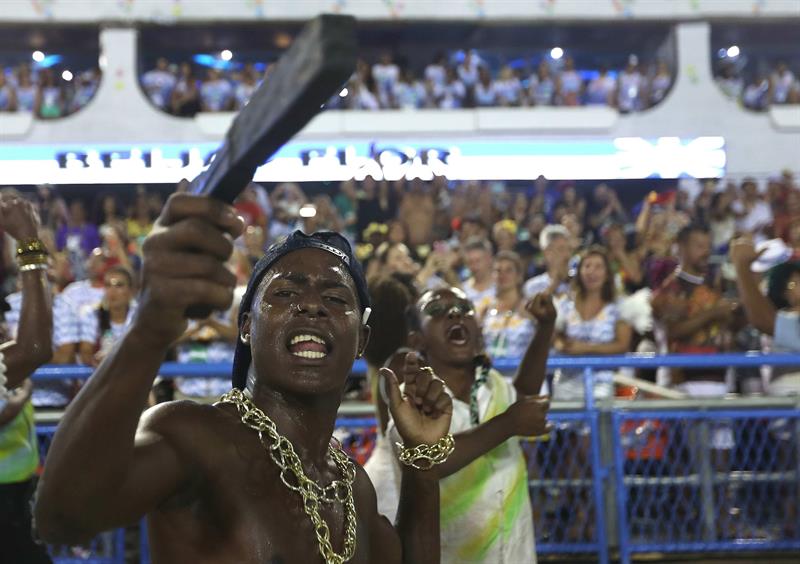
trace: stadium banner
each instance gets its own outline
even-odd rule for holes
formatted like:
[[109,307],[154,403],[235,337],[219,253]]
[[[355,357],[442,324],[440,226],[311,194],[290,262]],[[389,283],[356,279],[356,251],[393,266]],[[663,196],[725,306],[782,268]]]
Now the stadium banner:
[[[256,182],[299,182],[360,180],[369,175],[377,179],[421,178],[428,180],[439,174],[453,180],[533,180],[542,175],[550,179],[590,180],[596,179],[695,178],[721,178],[725,175],[726,153],[724,137],[711,136],[686,139],[671,137],[648,139],[633,137],[600,140],[472,141],[433,138],[425,141],[360,142],[313,141],[290,142],[255,172]],[[0,145],[0,177],[5,185],[172,183],[193,178],[212,160],[217,143],[154,143],[130,145],[112,144]]]

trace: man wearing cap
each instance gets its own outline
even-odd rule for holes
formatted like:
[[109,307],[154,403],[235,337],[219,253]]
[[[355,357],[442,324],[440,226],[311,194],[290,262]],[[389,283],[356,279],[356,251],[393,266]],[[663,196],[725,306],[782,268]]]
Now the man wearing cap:
[[454,446],[452,436],[447,434],[453,405],[441,382],[412,355],[405,361],[403,395],[392,372],[384,371],[393,416],[403,443],[397,446],[404,468],[396,530],[377,513],[375,492],[364,471],[349,460],[331,438],[344,385],[353,361],[367,344],[369,300],[363,274],[347,242],[336,233],[293,234],[271,249],[255,268],[240,308],[240,335],[234,363],[233,390],[212,406],[179,401],[162,404],[142,414],[152,382],[169,346],[185,330],[187,311],[196,316],[229,306],[236,279],[224,266],[243,225],[232,208],[210,199],[180,194],[172,196],[144,247],[142,291],[137,316],[120,344],[109,354],[69,408],[52,443],[38,494],[36,518],[40,535],[49,542],[71,544],[85,541],[103,530],[128,525],[147,515],[154,562],[283,562],[439,562],[439,494],[435,473],[422,470],[444,462]]

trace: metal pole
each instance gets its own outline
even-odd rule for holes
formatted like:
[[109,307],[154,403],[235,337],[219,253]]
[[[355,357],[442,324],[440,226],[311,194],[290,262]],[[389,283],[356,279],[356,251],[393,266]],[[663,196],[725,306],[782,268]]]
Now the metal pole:
[[630,564],[631,558],[630,534],[627,511],[628,497],[628,489],[625,483],[625,459],[622,441],[621,428],[624,414],[616,410],[612,415],[612,426],[611,430],[613,443],[614,469],[614,485],[616,501],[616,519],[619,547],[620,560],[621,564]]
[[711,436],[708,419],[701,419],[699,423],[699,440],[695,441],[693,448],[699,459],[699,473],[701,489],[701,504],[702,522],[704,529],[703,539],[711,544],[716,538],[715,532],[714,489],[714,471],[711,459]]
[[603,465],[601,457],[598,417],[598,412],[595,406],[594,397],[594,373],[592,368],[587,367],[584,372],[584,377],[586,412],[591,433],[591,449],[593,480],[593,489],[596,523],[595,531],[598,549],[598,556],[600,564],[608,564],[609,560],[608,547],[608,540],[606,532],[606,521],[604,487],[607,470]]

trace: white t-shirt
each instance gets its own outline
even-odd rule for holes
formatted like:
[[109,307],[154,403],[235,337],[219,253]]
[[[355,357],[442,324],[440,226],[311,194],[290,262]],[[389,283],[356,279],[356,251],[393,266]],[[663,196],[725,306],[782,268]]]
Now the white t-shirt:
[[[758,201],[747,214],[737,222],[737,229],[742,232],[752,233],[761,229],[771,224],[773,220],[773,215],[770,206],[766,203],[762,201]],[[734,202],[734,210],[743,212],[744,208],[740,202]]]
[[522,86],[520,81],[517,77],[506,80],[499,80],[494,82],[495,91],[499,101],[508,105],[518,105],[520,101]]
[[446,70],[444,66],[435,64],[429,64],[425,69],[425,78],[430,81],[434,84],[439,86],[443,86],[446,82]]
[[587,103],[595,105],[608,105],[610,98],[616,87],[616,82],[611,76],[606,75],[604,76],[599,76],[591,80],[587,88]]
[[177,81],[176,77],[170,72],[154,69],[144,74],[142,78],[142,84],[150,99],[154,104],[163,109],[169,104],[173,88],[174,88]]
[[227,80],[220,79],[218,80],[204,82],[201,87],[200,92],[200,96],[206,111],[216,112],[226,110],[233,94],[233,88]]
[[771,78],[773,89],[773,102],[781,104],[786,103],[789,96],[795,83],[795,76],[791,71],[787,70],[781,74],[775,73]]
[[625,111],[634,111],[640,108],[640,95],[643,83],[643,76],[637,71],[631,73],[625,72],[620,73],[619,78],[619,85],[618,102],[620,110]]
[[497,105],[497,90],[494,83],[490,82],[487,86],[480,82],[475,85],[474,90],[475,102],[478,107],[489,107]]

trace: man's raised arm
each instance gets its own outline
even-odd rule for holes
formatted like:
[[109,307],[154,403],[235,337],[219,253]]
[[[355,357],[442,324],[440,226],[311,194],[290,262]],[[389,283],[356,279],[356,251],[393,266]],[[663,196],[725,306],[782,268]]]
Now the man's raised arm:
[[[408,353],[402,375],[406,386],[402,393],[394,374],[386,368],[381,370],[381,377],[385,379],[389,398],[389,409],[403,443],[403,450],[418,447],[421,454],[430,455],[432,459],[424,459],[411,456],[406,462],[414,462],[421,466],[431,462],[435,466],[446,460],[451,451],[439,449],[431,450],[432,445],[445,446],[452,415],[452,400],[445,390],[443,381],[435,377],[432,372],[420,367],[416,353]],[[402,563],[407,564],[438,564],[440,560],[440,512],[438,475],[430,470],[421,470],[403,465],[396,526],[402,549]]]
[[154,379],[170,344],[182,334],[186,326],[185,313],[190,306],[202,305],[214,309],[227,309],[230,305],[236,280],[224,265],[232,250],[231,238],[241,234],[242,224],[231,207],[208,198],[177,194],[171,197],[143,248],[144,256],[140,307],[129,331],[102,363],[67,410],[51,445],[38,493],[35,514],[38,530],[44,540],[59,543],[82,541],[103,530],[133,522],[151,510],[191,476],[189,468],[171,434],[175,429],[175,415],[181,404],[168,404],[157,407],[140,420]]
[[3,351],[2,359],[5,365],[6,387],[10,390],[22,384],[40,366],[48,362],[52,356],[52,312],[50,292],[46,274],[46,252],[38,236],[39,222],[32,205],[27,201],[11,196],[3,196],[0,200],[0,226],[12,237],[16,240],[22,251],[17,258],[21,283],[22,302],[16,340]]

